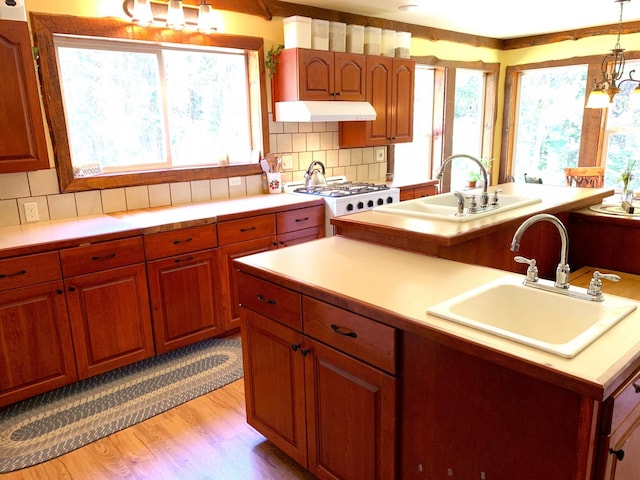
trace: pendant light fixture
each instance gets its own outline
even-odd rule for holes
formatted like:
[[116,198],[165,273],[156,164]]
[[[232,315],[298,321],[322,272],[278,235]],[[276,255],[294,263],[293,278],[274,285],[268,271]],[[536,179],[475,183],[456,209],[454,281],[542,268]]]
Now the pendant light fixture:
[[[612,104],[615,96],[620,90],[620,85],[627,81],[631,81],[640,84],[640,80],[633,78],[634,71],[629,72],[629,78],[619,81],[622,77],[625,65],[624,50],[620,45],[621,29],[624,4],[631,0],[613,0],[620,5],[620,12],[617,35],[617,41],[615,47],[603,59],[601,65],[601,73],[602,77],[599,81],[594,78],[594,87],[589,96],[586,107],[589,108],[606,108]],[[636,85],[633,95],[640,94],[640,87]]]
[[180,30],[184,29],[185,25],[185,20],[183,8],[181,0],[169,0],[168,5],[166,24],[167,27],[174,30]]
[[133,23],[142,27],[146,27],[150,25],[153,21],[153,16],[151,7],[150,0],[134,0],[134,3],[132,15],[132,21]]
[[151,25],[159,26],[163,25],[174,30],[181,30],[185,28],[195,29],[204,34],[208,34],[218,31],[223,22],[218,11],[214,9],[209,0],[201,0],[198,5],[184,5],[181,0],[123,0],[123,9],[126,15],[131,17],[133,23],[144,28]]
[[215,23],[213,10],[211,5],[205,0],[201,0],[199,7],[198,14],[198,31],[202,33],[207,34],[211,33],[217,30]]

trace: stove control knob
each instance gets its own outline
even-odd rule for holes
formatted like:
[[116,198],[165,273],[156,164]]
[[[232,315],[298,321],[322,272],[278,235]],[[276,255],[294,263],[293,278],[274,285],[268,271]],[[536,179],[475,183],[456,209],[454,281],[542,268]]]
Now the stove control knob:
[[382,205],[384,204],[384,199],[382,198],[378,198],[377,201],[377,205],[381,206]]
[[359,209],[363,209],[364,207],[364,203],[362,202],[358,202],[357,207]]
[[373,200],[369,200],[367,203],[367,205],[370,209],[371,208],[374,206],[374,202]]
[[346,206],[346,210],[349,211],[353,211],[354,209],[354,205],[352,203],[348,203]]
[[393,199],[391,196],[387,197],[386,202],[386,203],[390,204],[393,203]]

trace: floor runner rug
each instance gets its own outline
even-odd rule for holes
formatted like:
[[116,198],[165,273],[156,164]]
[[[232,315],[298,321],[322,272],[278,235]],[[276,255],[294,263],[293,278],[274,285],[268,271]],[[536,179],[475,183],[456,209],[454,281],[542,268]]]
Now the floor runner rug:
[[44,462],[144,420],[241,378],[243,374],[240,337],[224,339],[210,339],[102,374],[12,405],[0,410],[0,474]]

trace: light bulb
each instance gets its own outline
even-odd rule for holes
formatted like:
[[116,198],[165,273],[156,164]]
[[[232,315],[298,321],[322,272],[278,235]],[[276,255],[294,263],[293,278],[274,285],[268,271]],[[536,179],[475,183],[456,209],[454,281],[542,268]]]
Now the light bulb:
[[174,30],[180,30],[184,29],[185,25],[185,20],[184,13],[181,0],[169,0],[168,6],[166,26]]
[[204,34],[208,34],[213,32],[217,30],[214,24],[213,14],[211,5],[208,4],[203,1],[199,6],[198,19],[198,31]]
[[133,23],[142,27],[146,27],[150,25],[153,21],[153,17],[151,7],[150,0],[134,0],[134,5],[132,17],[132,21]]

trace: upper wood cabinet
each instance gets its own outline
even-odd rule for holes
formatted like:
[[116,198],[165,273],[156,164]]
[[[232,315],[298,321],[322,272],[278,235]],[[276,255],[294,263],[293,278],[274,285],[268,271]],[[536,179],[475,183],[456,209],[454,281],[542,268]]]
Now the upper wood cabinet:
[[385,145],[395,143],[411,142],[413,138],[413,106],[415,71],[415,62],[411,60],[379,56],[367,56],[367,75],[366,100],[371,103],[376,111],[377,116],[375,120],[369,121],[360,121],[340,122],[339,139],[341,148]]
[[301,49],[285,49],[281,53],[273,83],[273,101],[320,100],[365,101],[366,76],[365,72],[366,64],[366,56],[357,54]]
[[27,171],[49,168],[49,163],[35,69],[29,32],[27,22],[0,20],[0,84],[2,88],[0,95],[0,173]]

